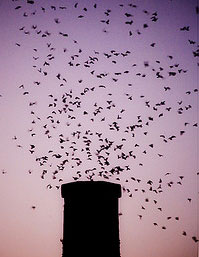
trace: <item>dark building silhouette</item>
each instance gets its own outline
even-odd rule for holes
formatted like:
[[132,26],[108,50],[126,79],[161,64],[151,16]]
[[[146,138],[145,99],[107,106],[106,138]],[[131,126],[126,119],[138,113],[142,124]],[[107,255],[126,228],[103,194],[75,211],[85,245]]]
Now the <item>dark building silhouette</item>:
[[81,182],[75,182],[62,185],[61,192],[65,202],[64,209],[64,220],[63,243],[63,257],[120,257],[119,225],[118,206],[118,200],[121,196],[121,186],[118,184],[100,181],[83,181]]

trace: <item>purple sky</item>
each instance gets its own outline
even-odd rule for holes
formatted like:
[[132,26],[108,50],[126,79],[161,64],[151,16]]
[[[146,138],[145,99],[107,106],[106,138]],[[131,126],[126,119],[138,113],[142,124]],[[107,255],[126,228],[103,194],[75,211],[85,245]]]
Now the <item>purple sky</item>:
[[[63,200],[60,193],[60,185],[76,180],[102,180],[120,183],[123,188],[123,195],[120,201],[120,233],[122,257],[154,257],[178,257],[197,256],[198,243],[194,242],[193,237],[199,238],[198,231],[198,62],[198,16],[196,12],[197,1],[180,0],[164,1],[153,0],[147,1],[79,1],[76,6],[77,1],[35,1],[33,5],[24,1],[4,1],[0,3],[1,28],[0,33],[1,46],[0,50],[1,62],[0,109],[1,139],[0,180],[1,207],[0,218],[0,256],[13,257],[61,256],[61,249]],[[117,166],[123,170],[118,173]]]

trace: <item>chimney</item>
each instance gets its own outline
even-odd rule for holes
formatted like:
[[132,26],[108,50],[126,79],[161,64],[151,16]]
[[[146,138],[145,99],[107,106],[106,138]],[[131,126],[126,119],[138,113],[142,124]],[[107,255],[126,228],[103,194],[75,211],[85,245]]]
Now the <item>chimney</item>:
[[61,193],[65,203],[64,206],[64,219],[63,242],[63,257],[120,257],[119,225],[118,206],[118,200],[121,196],[121,186],[118,184],[101,181],[83,181],[79,182],[75,182],[63,184],[61,188]]

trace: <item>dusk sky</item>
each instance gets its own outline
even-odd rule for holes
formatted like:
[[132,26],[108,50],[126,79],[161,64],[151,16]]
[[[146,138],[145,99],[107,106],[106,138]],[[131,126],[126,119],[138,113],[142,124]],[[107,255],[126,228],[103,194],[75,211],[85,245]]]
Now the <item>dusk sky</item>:
[[60,257],[62,252],[63,220],[63,201],[60,190],[62,184],[77,181],[106,181],[122,184],[122,196],[119,200],[121,257],[198,257],[199,217],[198,180],[199,176],[198,127],[198,70],[199,66],[198,23],[198,0],[111,0],[80,1],[52,0],[0,0],[0,53],[1,59],[0,82],[0,207],[0,257]]

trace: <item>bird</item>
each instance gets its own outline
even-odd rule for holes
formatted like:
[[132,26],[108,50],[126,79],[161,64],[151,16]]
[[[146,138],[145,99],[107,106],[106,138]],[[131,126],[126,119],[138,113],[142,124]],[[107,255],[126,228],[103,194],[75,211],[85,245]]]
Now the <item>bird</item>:
[[195,237],[197,236],[193,236],[192,238],[195,243],[199,242],[199,240]]
[[7,172],[6,173],[5,169],[2,169],[2,173],[4,176]]
[[190,26],[183,26],[185,27],[181,27],[180,30],[183,31],[189,31],[190,30]]
[[19,5],[20,6],[16,6],[15,9],[16,10],[18,10],[23,7]]
[[[27,149],[21,144],[18,134],[14,140],[23,150],[35,155],[42,171],[40,179],[46,179],[45,175],[51,173],[54,184],[47,180],[47,189],[58,189],[65,178],[60,178],[62,171],[72,170],[71,180],[77,182],[81,177],[91,181],[97,178],[108,180],[115,180],[124,185],[123,191],[131,198],[134,191],[138,194],[146,194],[140,208],[145,211],[150,203],[159,215],[164,215],[164,208],[158,206],[159,201],[148,198],[152,194],[163,194],[179,185],[183,186],[186,177],[177,173],[160,170],[157,178],[146,171],[147,180],[143,179],[145,175],[142,170],[149,159],[163,163],[167,158],[167,146],[172,152],[176,145],[197,127],[196,121],[191,120],[195,107],[192,101],[198,91],[192,87],[177,90],[175,86],[178,82],[178,78],[186,80],[189,71],[184,62],[177,63],[177,54],[169,53],[167,48],[163,54],[159,55],[159,44],[149,33],[155,25],[158,29],[159,13],[146,10],[140,5],[128,4],[119,4],[117,24],[114,18],[115,8],[111,10],[104,6],[102,10],[98,2],[86,7],[74,2],[66,6],[52,5],[39,6],[37,12],[28,11],[25,4],[15,5],[16,14],[22,15],[26,19],[32,18],[36,19],[38,14],[55,24],[52,30],[46,31],[45,24],[41,26],[40,21],[20,25],[18,33],[28,35],[27,40],[33,44],[30,50],[35,54],[30,58],[34,63],[32,75],[28,84],[25,79],[19,88],[24,96],[22,101],[26,101],[31,115],[28,134],[31,142],[27,142]],[[177,28],[176,35],[187,34],[184,42],[185,46],[190,49],[190,59],[199,56],[196,43],[187,32],[192,29],[191,24]],[[152,49],[153,53],[149,60],[142,58],[136,61],[138,55],[136,41],[138,36],[146,50]],[[26,51],[26,40],[21,39],[20,43],[15,43],[17,52]],[[113,39],[120,37],[122,32],[123,44],[117,50]],[[98,37],[89,38],[89,28],[94,27],[91,23],[96,24],[95,32]],[[67,28],[62,28],[62,24],[70,24],[70,18],[74,18],[73,29]],[[40,141],[42,141],[42,151],[46,144],[46,154],[41,158]],[[166,216],[167,220],[181,220],[178,216]],[[81,35],[80,30],[85,28],[88,33],[88,38]],[[27,3],[37,10],[35,1],[28,0]],[[143,15],[144,19],[137,20],[137,12]],[[185,197],[185,203],[189,204],[193,200]],[[90,48],[86,48],[85,41],[89,40]],[[114,35],[117,25],[122,28]],[[142,172],[141,179],[137,178],[138,171]],[[171,122],[171,126],[166,127],[165,122]],[[178,98],[172,98],[178,90]],[[98,44],[94,46],[94,42],[99,39]],[[150,79],[154,79],[154,83],[149,83]],[[153,170],[155,176],[156,162]],[[144,216],[139,214],[140,221]],[[160,223],[153,222],[155,227]],[[59,66],[59,62],[63,63],[63,67]],[[167,227],[159,225],[163,230]],[[177,128],[178,118],[181,119]],[[31,83],[36,87],[31,89]],[[148,38],[145,43],[145,34]],[[94,170],[89,167],[96,166]],[[157,99],[160,92],[160,100]],[[38,99],[34,98],[38,93]],[[89,165],[88,169],[83,166]],[[181,114],[180,118],[175,116]],[[48,142],[51,148],[47,147]],[[171,176],[174,182],[170,181]],[[88,29],[86,24],[90,24]]]

